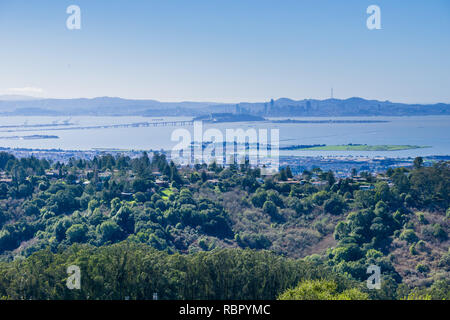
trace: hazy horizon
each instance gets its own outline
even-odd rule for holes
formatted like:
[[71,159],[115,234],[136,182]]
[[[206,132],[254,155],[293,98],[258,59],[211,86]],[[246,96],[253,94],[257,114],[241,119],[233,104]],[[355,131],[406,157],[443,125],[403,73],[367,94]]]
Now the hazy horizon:
[[[298,100],[314,98],[320,100],[329,98],[333,87],[335,99],[358,96],[371,100],[434,104],[450,102],[450,18],[450,2],[442,0],[430,2],[410,1],[406,4],[383,0],[372,1],[350,0],[344,3],[328,0],[322,1],[320,6],[308,1],[203,1],[189,2],[135,1],[124,3],[103,1],[16,1],[0,0],[0,34],[3,49],[0,53],[0,94],[15,94],[59,98],[117,96],[127,99],[151,99],[164,102],[185,101],[236,103],[265,101],[282,97]],[[373,4],[379,5],[381,12],[381,30],[370,30],[366,27],[367,7]],[[81,30],[69,30],[66,26],[67,8],[75,3],[81,9]]]
[[107,96],[77,97],[58,98],[52,97],[39,97],[28,95],[0,94],[0,101],[15,101],[50,100],[69,100],[86,99],[88,100],[105,98],[129,100],[144,101],[155,101],[165,103],[184,103],[188,102],[193,103],[201,103],[224,104],[254,103],[264,103],[268,102],[272,99],[275,101],[282,99],[288,99],[293,101],[312,100],[322,101],[331,100],[341,100],[343,101],[355,98],[358,99],[363,99],[369,101],[373,100],[376,101],[384,102],[388,101],[393,103],[426,105],[441,104],[450,104],[450,101],[426,102],[414,102],[394,101],[389,99],[385,100],[371,99],[359,96],[352,96],[340,98],[335,97],[331,98],[330,97],[321,99],[312,97],[310,98],[305,98],[295,99],[288,97],[283,97],[269,98],[265,100],[245,101],[235,101],[227,102],[216,100],[211,101],[193,100],[162,100],[154,98],[126,98],[118,96]]

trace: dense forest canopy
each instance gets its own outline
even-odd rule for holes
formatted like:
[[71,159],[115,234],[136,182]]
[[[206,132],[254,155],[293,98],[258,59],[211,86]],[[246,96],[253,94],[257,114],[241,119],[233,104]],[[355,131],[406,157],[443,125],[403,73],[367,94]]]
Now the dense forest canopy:
[[[289,167],[282,168],[277,176],[261,176],[259,169],[250,167],[248,163],[236,164],[225,168],[215,164],[180,167],[167,160],[164,154],[154,154],[151,158],[146,152],[137,158],[106,155],[89,160],[72,159],[67,163],[51,162],[34,158],[17,158],[5,152],[0,154],[0,290],[0,296],[6,298],[62,299],[69,298],[122,299],[126,297],[141,299],[149,298],[155,292],[165,299],[264,299],[310,297],[396,299],[406,297],[448,299],[450,263],[449,239],[450,195],[450,163],[440,162],[425,167],[421,157],[414,160],[414,167],[389,169],[385,174],[374,175],[368,172],[354,172],[352,177],[337,179],[333,172],[316,169],[294,176]],[[82,291],[66,291],[64,279],[68,277],[64,269],[70,264],[78,264],[87,274]],[[383,274],[382,289],[366,292],[367,266],[376,264]]]

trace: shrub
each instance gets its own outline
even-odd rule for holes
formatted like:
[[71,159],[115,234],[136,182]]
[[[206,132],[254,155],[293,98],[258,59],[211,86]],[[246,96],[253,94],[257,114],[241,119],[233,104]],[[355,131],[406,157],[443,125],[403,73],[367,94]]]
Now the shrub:
[[122,233],[122,232],[119,226],[115,222],[111,221],[105,221],[99,226],[99,230],[102,240],[106,242],[107,241],[111,241],[113,242],[117,240],[120,240]]
[[421,224],[427,224],[428,222],[429,221],[425,218],[425,214],[422,212],[416,212],[416,216]]
[[416,270],[421,273],[428,273],[430,270],[429,266],[427,265],[422,264],[418,264],[416,267]]
[[147,199],[146,195],[142,192],[138,192],[136,193],[135,193],[133,197],[135,201],[139,202],[144,203]]
[[438,267],[443,267],[446,271],[450,271],[450,247],[449,250],[447,253],[443,254],[439,261]]
[[305,280],[300,282],[296,288],[286,290],[277,298],[280,300],[369,300],[368,295],[355,288],[348,289],[341,292],[337,292],[337,285],[335,281],[321,280]]
[[434,224],[433,227],[433,236],[440,241],[444,241],[448,239],[448,235],[444,228],[439,224]]
[[325,211],[334,215],[341,215],[345,207],[345,204],[341,198],[337,196],[335,196],[325,201],[324,205],[324,209]]
[[251,201],[254,206],[260,208],[262,208],[267,198],[267,194],[265,191],[261,191],[259,190],[251,197]]
[[73,225],[67,229],[66,234],[67,239],[72,243],[79,242],[84,242],[86,239],[86,237],[88,229],[84,224],[75,224]]
[[273,218],[278,218],[278,209],[276,205],[271,201],[266,201],[263,206],[263,211],[269,215]]
[[417,235],[415,234],[414,230],[410,229],[405,229],[400,235],[400,239],[403,240],[407,241],[408,243],[412,243],[417,241],[418,239]]
[[413,255],[417,255],[418,253],[416,249],[416,245],[414,242],[409,248],[410,254]]
[[401,300],[431,300],[431,296],[428,294],[421,294],[415,291],[413,291],[410,293],[405,297],[401,298]]
[[427,248],[426,249],[426,245],[425,241],[421,240],[419,240],[416,245],[417,249],[421,251],[425,251]]

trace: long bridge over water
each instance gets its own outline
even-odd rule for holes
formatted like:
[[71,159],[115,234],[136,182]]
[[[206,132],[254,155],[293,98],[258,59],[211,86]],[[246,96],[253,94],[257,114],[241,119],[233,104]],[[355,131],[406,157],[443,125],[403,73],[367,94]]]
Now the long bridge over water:
[[115,128],[127,128],[150,127],[178,126],[192,126],[194,121],[192,120],[178,120],[176,121],[166,121],[144,122],[140,122],[124,124],[99,125],[87,126],[70,126],[70,125],[62,127],[51,127],[47,128],[40,126],[39,129],[35,128],[31,129],[26,126],[22,126],[18,125],[16,129],[0,130],[0,132],[14,132],[35,131],[39,130],[46,131],[74,130],[104,129]]

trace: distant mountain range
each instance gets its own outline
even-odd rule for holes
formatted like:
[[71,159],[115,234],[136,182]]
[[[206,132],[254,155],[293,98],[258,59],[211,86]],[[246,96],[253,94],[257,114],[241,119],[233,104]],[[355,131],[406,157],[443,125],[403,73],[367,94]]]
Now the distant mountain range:
[[294,100],[283,98],[267,102],[251,103],[244,102],[237,104],[233,104],[210,102],[162,102],[154,100],[136,100],[108,97],[69,99],[42,99],[24,96],[7,95],[9,96],[0,96],[0,115],[49,115],[53,116],[60,115],[64,116],[87,115],[110,116],[130,116],[134,115],[147,116],[199,116],[212,113],[224,113],[247,114],[262,116],[281,116],[285,117],[302,116],[402,116],[425,115],[450,115],[450,104],[441,103],[435,104],[409,104],[386,101],[368,100],[356,97],[342,100],[338,99],[315,100],[315,99]]

